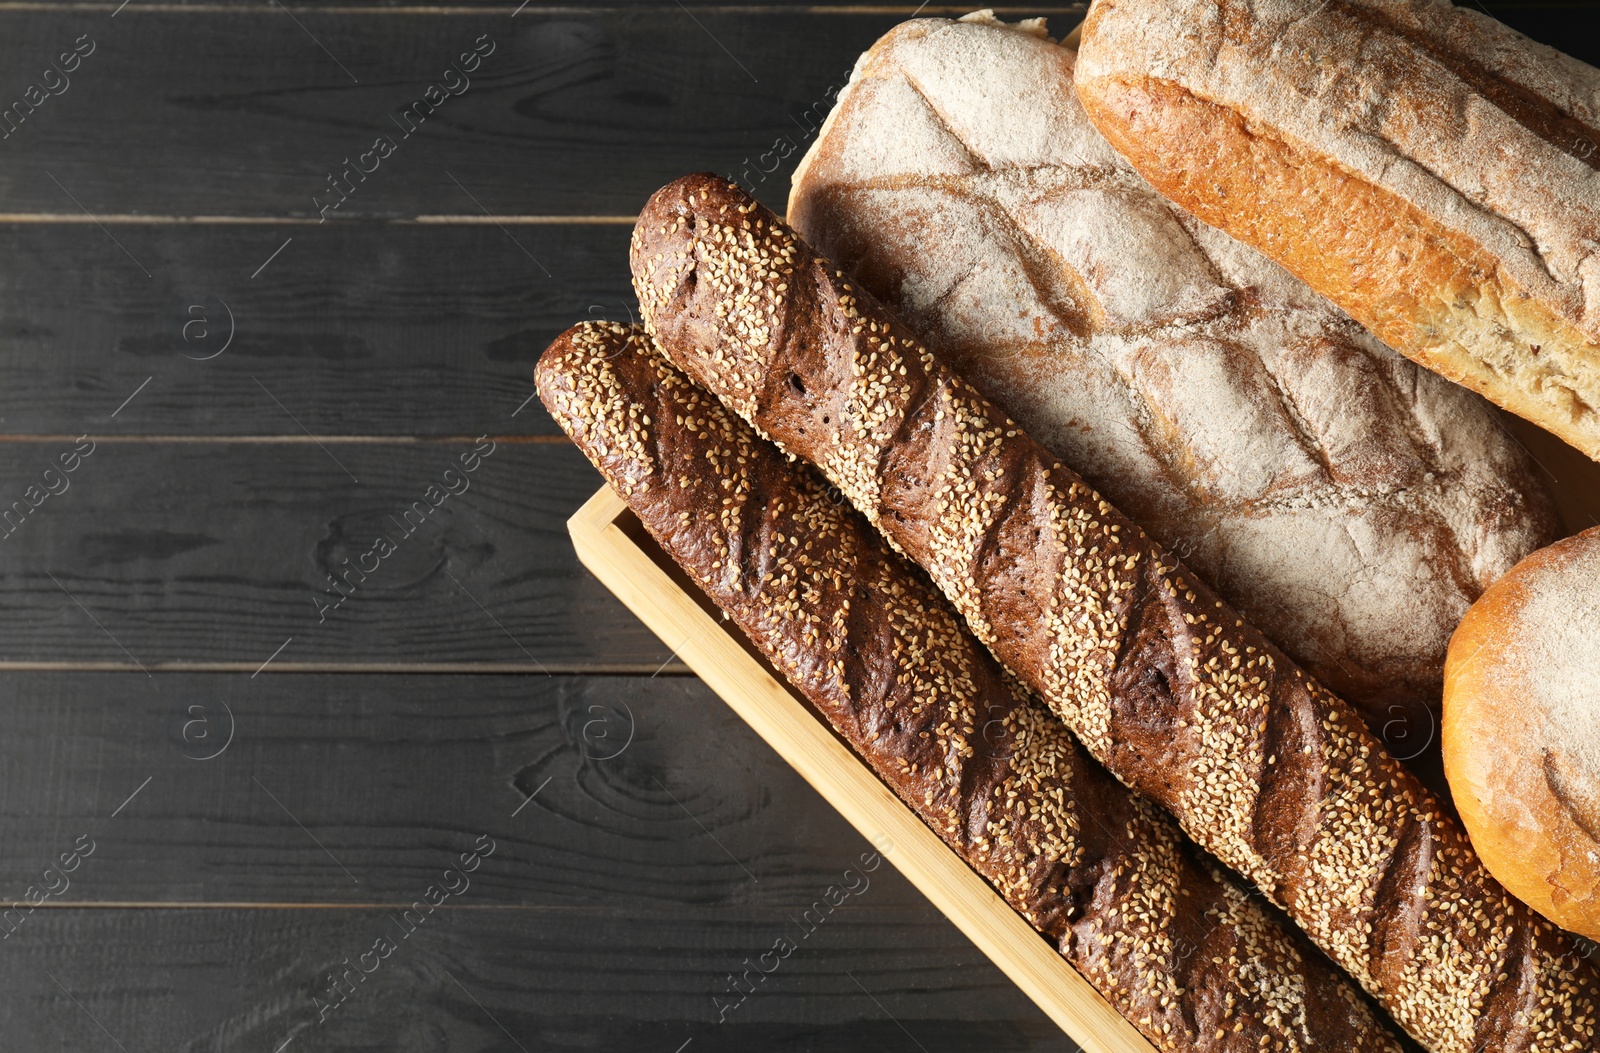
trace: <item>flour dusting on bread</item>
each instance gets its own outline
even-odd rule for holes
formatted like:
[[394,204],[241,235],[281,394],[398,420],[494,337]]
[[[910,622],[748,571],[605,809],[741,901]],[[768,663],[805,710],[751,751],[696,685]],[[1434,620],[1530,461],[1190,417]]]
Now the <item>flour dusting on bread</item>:
[[1268,253],[1409,357],[1554,432],[1600,460],[1600,70],[1522,36],[1469,5],[1440,0],[1258,0],[1096,0],[1085,24],[1077,89],[1092,119],[1138,171],[1183,208]]
[[1505,663],[1496,674],[1509,698],[1519,695],[1528,699],[1526,734],[1535,741],[1521,750],[1541,749],[1546,757],[1545,772],[1551,791],[1566,799],[1579,814],[1579,826],[1590,826],[1591,848],[1600,841],[1600,778],[1600,546],[1569,545],[1573,558],[1549,564],[1537,575],[1525,580],[1524,603],[1515,615],[1515,644],[1502,650],[1498,657]]
[[1190,565],[1316,675],[1362,706],[1371,725],[1429,734],[1450,632],[1482,588],[1554,534],[1552,512],[1529,464],[1480,399],[1396,355],[1305,285],[1255,251],[1165,202],[1095,131],[1073,92],[1074,53],[1036,32],[1018,32],[988,17],[962,23],[920,19],[894,29],[868,52],[797,176],[789,217],[807,239],[844,264],[949,363]]

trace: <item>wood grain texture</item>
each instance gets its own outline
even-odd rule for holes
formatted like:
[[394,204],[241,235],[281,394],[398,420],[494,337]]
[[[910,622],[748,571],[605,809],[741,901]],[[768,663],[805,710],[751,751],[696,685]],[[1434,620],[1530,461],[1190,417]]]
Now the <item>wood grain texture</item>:
[[[690,677],[497,676],[165,674],[147,686],[137,674],[13,673],[0,679],[7,734],[0,737],[0,897],[18,901],[80,833],[90,835],[96,848],[48,905],[114,903],[408,905],[485,834],[494,846],[454,904],[562,909],[618,907],[667,916],[678,910],[777,915],[804,907],[872,849],[702,683]],[[880,891],[875,878],[869,902],[889,909],[923,909],[923,899],[900,881]]]
[[[304,6],[294,20],[277,4],[248,2],[202,6],[132,4],[112,21],[113,4],[0,6],[0,68],[16,71],[4,90],[15,99],[52,57],[85,33],[98,45],[61,95],[50,98],[0,146],[0,192],[7,211],[73,218],[88,212],[126,217],[277,217],[316,221],[328,175],[369,148],[377,136],[405,133],[394,121],[458,55],[485,32],[498,44],[461,95],[450,98],[349,194],[337,218],[433,215],[632,215],[651,191],[685,172],[707,169],[745,179],[767,205],[781,209],[792,168],[860,51],[910,12],[905,5],[847,6],[836,11],[780,6],[683,8],[678,5],[529,9],[512,19],[514,5],[410,8]],[[1600,61],[1600,45],[1568,30],[1568,6],[1505,4],[1493,8],[1512,22],[1591,61]],[[1081,4],[1054,7],[1063,32],[1081,17]]]
[[[961,1053],[977,1049],[1036,1053],[1070,1051],[1059,1031],[954,930],[930,912],[841,908],[738,1005],[720,1024],[717,996],[729,1003],[727,978],[793,926],[784,913],[636,912],[620,904],[574,911],[443,910],[402,942],[361,982],[353,966],[381,932],[396,932],[386,912],[351,910],[52,910],[16,946],[0,945],[0,1021],[8,1049],[200,1053],[272,1053],[289,1040],[288,1051],[377,1050],[411,1053],[533,1053],[572,1049],[644,1050],[656,1053],[766,1050]],[[348,969],[354,991],[319,1024],[316,1003],[329,990],[328,971]]]
[[[902,6],[815,13],[802,9],[565,8],[510,17],[515,5],[393,11],[306,7],[292,19],[276,4],[253,3],[198,13],[135,2],[113,21],[106,9],[0,8],[0,68],[15,70],[3,90],[16,95],[82,33],[96,44],[61,95],[49,98],[0,145],[0,193],[6,212],[63,215],[294,218],[316,224],[322,204],[340,200],[326,182],[383,136],[393,137],[392,154],[369,160],[329,222],[428,215],[633,215],[653,189],[686,171],[710,169],[746,178],[778,208],[787,194],[787,176],[861,50],[910,12]],[[495,47],[468,76],[468,87],[445,69],[484,34]],[[432,84],[457,91],[421,123],[403,116]]]
[[[100,443],[66,480],[70,486],[22,519],[14,510],[72,441],[6,443],[0,463],[0,508],[21,521],[0,543],[0,662],[109,662],[134,672],[129,688],[144,690],[140,671],[168,663],[223,662],[249,673],[272,657],[274,669],[305,663],[365,664],[434,662],[458,669],[485,663],[535,673],[622,667],[650,674],[672,656],[577,564],[563,521],[601,481],[571,445],[501,442],[473,473],[461,476],[459,459],[472,444],[315,444]],[[453,470],[470,487],[423,516],[404,516]],[[380,533],[397,546],[364,581],[359,575]],[[331,573],[354,586],[342,607],[322,615],[318,604],[335,602]]]
[[[560,433],[536,398],[531,401],[533,364],[553,337],[581,318],[637,315],[627,268],[628,225],[521,226],[504,231],[492,224],[431,226],[347,223],[317,227],[172,224],[117,228],[116,237],[153,273],[147,279],[94,224],[0,223],[0,355],[0,433],[305,436],[300,424],[314,433],[398,437]],[[249,275],[289,238],[294,239],[257,278]],[[147,378],[150,382],[126,408],[110,416]],[[523,249],[544,262],[548,275]]]
[[[626,221],[657,186],[692,169],[731,173],[781,208],[791,170],[857,53],[916,5],[742,3],[730,6],[620,0],[603,9],[535,0],[523,10],[469,0],[288,6],[250,0],[91,2],[0,2],[0,97],[9,107],[53,55],[87,32],[98,51],[0,147],[0,437],[102,435],[96,454],[0,548],[0,689],[10,733],[0,737],[0,892],[11,896],[84,828],[100,840],[70,889],[96,908],[40,908],[0,948],[0,1029],[6,1049],[116,1049],[138,1051],[326,1049],[441,1050],[1062,1050],[1061,1032],[887,866],[720,1026],[712,998],[747,955],[758,954],[855,854],[861,840],[697,682],[666,678],[683,667],[576,564],[561,522],[599,482],[569,447],[501,447],[465,493],[323,626],[310,597],[369,521],[412,499],[463,445],[407,438],[554,433],[536,400],[512,419],[544,340],[580,317],[627,316]],[[365,896],[413,896],[481,831],[501,845],[477,873],[469,909],[446,909],[322,1026],[309,1028],[322,975],[384,923]],[[489,31],[500,47],[464,95],[449,100],[321,225],[312,200],[344,158],[367,147],[465,45]],[[188,705],[223,702],[235,708],[238,739],[212,762],[185,757]],[[618,759],[598,763],[578,721],[623,693],[640,736]],[[0,441],[0,508],[21,497],[65,441]],[[1573,5],[1490,6],[1521,28],[1597,62],[1592,40],[1570,32]],[[188,304],[216,299],[239,311],[235,344],[205,363],[213,339],[183,340]],[[110,902],[341,903],[324,909],[117,909]],[[524,671],[522,676],[392,676],[354,670],[424,664]],[[220,672],[144,676],[90,614],[144,662],[226,663]],[[624,666],[638,678],[542,677],[517,642],[556,670]],[[362,880],[355,885],[253,781],[259,779]],[[320,435],[383,439],[327,445],[363,482],[353,484],[286,414]],[[288,440],[248,445],[160,440],[259,435]],[[700,821],[761,879],[755,883],[696,824]],[[19,672],[17,661],[109,671]],[[257,679],[249,674],[291,634],[295,639]]]

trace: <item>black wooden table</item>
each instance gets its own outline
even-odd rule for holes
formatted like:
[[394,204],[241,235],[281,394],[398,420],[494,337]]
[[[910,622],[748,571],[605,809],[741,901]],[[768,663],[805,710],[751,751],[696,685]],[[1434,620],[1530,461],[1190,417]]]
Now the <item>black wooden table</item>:
[[[635,311],[625,256],[631,219],[653,188],[694,169],[731,174],[781,210],[790,174],[860,52],[916,5],[626,5],[183,2],[0,3],[0,898],[0,1051],[383,1051],[1068,1050],[1072,1045],[889,866],[876,868],[763,980],[749,967],[871,849],[576,563],[563,522],[600,481],[532,398],[532,364],[553,335],[583,317],[626,319]],[[1597,61],[1595,40],[1571,32],[1578,7],[1494,7],[1526,31]],[[1002,12],[1052,15],[1057,34],[1079,20],[1081,5]]]

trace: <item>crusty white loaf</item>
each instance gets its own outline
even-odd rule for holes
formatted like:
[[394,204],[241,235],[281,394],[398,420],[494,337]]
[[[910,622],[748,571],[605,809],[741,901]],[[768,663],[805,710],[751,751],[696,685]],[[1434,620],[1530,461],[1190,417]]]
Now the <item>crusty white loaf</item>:
[[1446,646],[1456,624],[1483,587],[1555,535],[1548,501],[1530,465],[1482,400],[1395,354],[1316,293],[1255,251],[1170,207],[1094,130],[1072,92],[1074,53],[1042,36],[991,22],[917,20],[893,29],[864,55],[821,136],[797,171],[788,219],[809,242],[847,267],[954,367],[1200,574],[1315,675],[1361,707],[1368,722],[1406,756],[1432,738]]
[[1204,220],[1259,248],[1346,309],[1396,349],[1559,435],[1592,457],[1600,458],[1600,70],[1533,42],[1472,8],[1434,0],[1096,0],[1084,28],[1077,83],[1080,97],[1098,128],[1158,189]]

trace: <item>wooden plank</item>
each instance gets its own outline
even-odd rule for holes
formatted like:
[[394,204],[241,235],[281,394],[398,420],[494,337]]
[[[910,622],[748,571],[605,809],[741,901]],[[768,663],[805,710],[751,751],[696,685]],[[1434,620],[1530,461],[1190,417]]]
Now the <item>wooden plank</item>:
[[[228,270],[244,236],[266,252],[294,227],[238,228],[205,224],[154,226],[141,232],[140,252],[170,275],[158,297],[138,271],[105,266],[109,242],[93,225],[0,224],[0,333],[0,438],[43,434],[166,437],[306,437],[301,425],[324,437],[460,437],[482,433],[560,437],[560,432],[533,394],[532,373],[539,354],[557,334],[583,318],[637,318],[627,262],[628,225],[553,225],[519,230],[517,237],[555,267],[547,279],[494,225],[341,224],[285,259],[272,284],[256,284]],[[1544,479],[1570,506],[1572,531],[1600,521],[1600,475],[1594,463],[1525,421],[1501,414],[1517,440],[1549,467]],[[441,259],[453,260],[449,285],[438,279]]]
[[[481,428],[547,436],[557,431],[535,400],[515,418],[496,421],[497,408],[519,406],[531,391],[531,365],[547,340],[582,317],[628,317],[634,306],[626,266],[627,223],[508,225],[505,230],[488,221],[444,225],[162,223],[149,214],[103,231],[79,212],[74,223],[13,221],[0,228],[0,367],[8,381],[0,395],[0,434],[69,434],[89,425],[116,435],[301,435],[296,421],[263,396],[262,387],[282,395],[318,433],[382,436],[474,434]],[[49,145],[0,153],[0,178],[35,170],[20,158],[43,159],[52,172],[64,146]],[[124,193],[129,183],[121,163],[95,169]],[[139,412],[112,414],[134,390],[140,390]],[[766,181],[786,184],[787,161]],[[0,11],[0,19],[50,13]],[[452,260],[449,278],[441,277],[439,260]],[[633,208],[653,186],[641,186]]]
[[[967,1053],[972,1050],[1072,1053],[1059,1031],[944,921],[930,912],[882,912],[868,904],[842,907],[775,968],[741,1003],[726,995],[730,971],[740,976],[785,931],[796,932],[786,913],[639,913],[621,899],[603,908],[564,911],[442,909],[381,958],[369,955],[370,977],[358,980],[359,956],[395,924],[384,912],[348,910],[59,910],[43,912],[37,927],[0,945],[0,1007],[8,1050],[157,1051],[284,1053],[363,1050],[517,1053],[569,1049],[645,1050],[656,1053],[767,1050],[879,1050],[888,1053]],[[350,993],[319,1022],[330,988],[329,971],[350,969]]]
[[[625,901],[638,912],[729,911],[759,916],[799,910],[873,849],[697,679],[686,677],[473,676],[165,674],[148,685],[137,674],[13,673],[0,677],[0,707],[8,716],[0,746],[0,818],[7,844],[0,856],[0,896],[25,901],[30,884],[49,892],[46,905],[150,903],[408,905],[483,836],[489,849],[460,902],[476,907],[512,905],[567,910]],[[926,904],[906,883],[873,880],[870,903],[885,909],[922,909]],[[82,834],[93,850],[70,875],[43,876]]]
[[[0,508],[21,521],[0,545],[0,669],[38,662],[96,662],[133,670],[158,669],[165,663],[211,662],[249,674],[270,660],[272,669],[405,663],[558,672],[618,668],[650,673],[672,657],[576,562],[563,521],[598,484],[599,477],[571,444],[501,442],[469,475],[459,471],[471,444],[320,444],[100,443],[72,474],[46,473],[71,446],[69,441],[8,443],[0,467]],[[14,508],[32,492],[42,503],[23,520]],[[337,610],[320,610],[337,602],[333,572],[350,595]],[[384,556],[378,535],[396,546]],[[448,497],[445,484],[464,492]]]
[[[327,181],[337,175],[345,196],[332,221],[429,215],[633,215],[652,191],[686,172],[707,169],[746,177],[770,204],[782,209],[791,170],[862,50],[909,13],[903,5],[828,13],[800,9],[566,8],[511,16],[513,7],[421,8],[378,14],[374,9],[306,7],[293,19],[277,4],[252,3],[193,12],[136,1],[113,20],[108,9],[0,8],[0,68],[16,71],[1,90],[16,96],[82,34],[95,44],[60,95],[48,97],[0,146],[0,184],[7,212],[81,218],[84,212],[148,221],[160,217],[292,217],[315,224],[324,205],[340,200]],[[449,64],[486,34],[485,55],[464,79]],[[342,175],[381,136],[391,137],[392,150],[361,162],[371,173]],[[414,105],[432,83],[445,98],[419,125]],[[267,255],[252,248],[244,274]]]
[[[636,310],[628,268],[629,225],[565,225],[516,228],[516,243],[493,224],[437,226],[343,224],[311,229],[277,226],[162,225],[119,230],[117,236],[159,277],[153,284],[92,224],[52,225],[0,224],[0,345],[0,431],[11,435],[78,434],[305,436],[301,425],[320,435],[421,436],[560,433],[533,395],[533,365],[551,338],[583,318],[627,318]],[[249,273],[288,237],[296,238],[257,280]],[[520,244],[548,263],[548,276],[521,251]]]
[[[0,8],[0,67],[14,72],[2,96],[8,109],[59,53],[84,34],[97,45],[59,96],[49,96],[0,146],[0,187],[7,211],[81,220],[84,212],[137,219],[208,216],[298,218],[312,223],[333,196],[325,181],[384,135],[399,136],[392,153],[348,192],[336,218],[513,215],[633,215],[651,191],[685,172],[705,169],[742,176],[766,203],[781,210],[791,170],[859,53],[908,14],[905,5],[855,6],[832,11],[803,8],[555,8],[510,15],[513,6],[305,7],[293,19],[276,3],[211,4],[198,10],[139,0],[112,17],[113,3],[78,6],[14,4]],[[1600,40],[1569,31],[1573,6],[1498,4],[1493,9],[1512,23],[1591,62],[1600,62]],[[497,44],[459,96],[448,98],[413,134],[396,120],[484,33]],[[1061,4],[1058,33],[1080,20],[1081,4]]]
[[1150,1053],[1153,1047],[1067,961],[887,787],[777,675],[751,654],[748,645],[699,594],[690,594],[662,550],[623,525],[631,516],[624,501],[604,486],[568,522],[580,559],[664,641],[682,638],[674,649],[731,707],[1073,1039],[1093,1053]]

